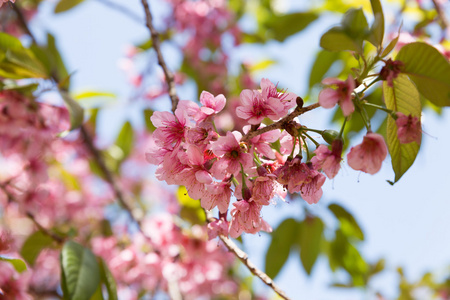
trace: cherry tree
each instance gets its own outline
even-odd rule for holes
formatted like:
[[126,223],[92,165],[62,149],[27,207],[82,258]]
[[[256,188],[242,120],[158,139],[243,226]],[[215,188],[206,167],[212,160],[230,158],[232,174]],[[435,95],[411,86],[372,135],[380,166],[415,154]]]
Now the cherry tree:
[[[355,217],[339,203],[331,203],[323,208],[334,218],[332,225],[310,209],[327,196],[322,187],[346,168],[373,175],[388,166],[384,163],[389,154],[395,176],[389,184],[397,183],[414,163],[422,143],[422,110],[430,108],[439,113],[450,104],[450,31],[444,1],[406,1],[399,3],[327,1],[305,5],[302,11],[279,12],[274,1],[249,2],[210,0],[193,1],[183,0],[151,1],[152,8],[164,6],[159,17],[145,0],[140,0],[140,14],[129,8],[127,3],[97,0],[106,9],[116,10],[147,29],[147,41],[128,47],[120,64],[131,92],[127,102],[142,119],[141,127],[131,118],[124,123],[112,145],[102,145],[98,128],[110,129],[100,119],[115,94],[97,90],[75,91],[71,82],[76,73],[66,66],[55,35],[32,26],[40,7],[47,4],[62,18],[71,10],[96,1],[70,0],[48,1],[28,0],[4,1],[0,2],[0,160],[4,166],[0,172],[0,299],[146,299],[167,296],[173,299],[234,299],[242,297],[268,299],[247,283],[238,261],[282,299],[291,299],[274,281],[291,253],[298,252],[303,270],[309,275],[320,256],[328,258],[330,272],[344,272],[348,279],[333,284],[350,288],[368,286],[373,277],[384,269],[384,260],[369,261],[358,250],[364,235]],[[234,69],[231,51],[250,44],[282,43],[307,28],[328,13],[339,13],[340,22],[322,33],[318,52],[308,79],[309,91],[302,95],[294,93],[295,87],[283,86],[275,78],[256,80],[255,71],[271,66],[271,60],[253,64],[241,60]],[[425,286],[439,299],[447,299],[450,292],[449,284],[428,278],[410,284],[400,268],[400,299],[413,299],[415,290]],[[242,242],[249,234],[269,234],[271,241],[265,256],[265,267],[257,266],[242,248]],[[286,218],[277,226],[265,220],[263,213],[291,202],[300,202],[305,212],[303,218]],[[311,114],[327,116],[331,109],[333,116],[326,128],[315,128],[302,118]],[[168,44],[180,53],[181,60],[176,68],[171,68],[170,50],[163,51]],[[197,98],[188,99],[179,91],[188,85],[197,87]],[[244,30],[248,18],[254,23],[254,30]],[[396,19],[385,18],[387,10],[395,12]],[[409,15],[410,9],[420,16],[417,20]],[[383,300],[382,290],[373,293]]]

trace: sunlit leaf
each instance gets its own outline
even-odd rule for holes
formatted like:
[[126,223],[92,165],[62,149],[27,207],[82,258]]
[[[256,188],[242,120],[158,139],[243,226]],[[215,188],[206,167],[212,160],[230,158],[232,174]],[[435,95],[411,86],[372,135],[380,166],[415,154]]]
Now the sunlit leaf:
[[37,258],[42,250],[48,248],[52,248],[54,244],[53,240],[50,236],[46,235],[40,231],[36,231],[36,232],[29,236],[25,241],[20,251],[20,255],[32,266],[34,265]]
[[62,278],[61,283],[65,299],[76,300],[83,300],[90,299],[97,289],[100,283],[100,272],[96,257],[89,249],[85,248],[79,244],[72,241],[68,241],[64,245],[61,252],[61,274]]
[[9,263],[14,267],[17,272],[21,273],[27,270],[27,267],[24,261],[20,259],[16,258],[9,258],[4,256],[0,256],[0,261],[3,261]]
[[206,217],[200,201],[190,198],[186,189],[184,186],[180,186],[176,193],[176,197],[181,207],[180,213],[180,217],[185,220],[190,222],[192,224],[202,224],[206,221]]
[[396,60],[404,62],[402,72],[408,75],[415,84],[420,93],[427,99],[437,106],[450,106],[450,62],[435,48],[423,42],[415,42],[403,46],[396,57]]
[[59,13],[67,11],[85,1],[83,0],[60,0],[55,7],[54,12],[55,13]]
[[[393,87],[389,87],[386,81],[383,84],[383,89],[386,106],[389,109],[403,113],[406,115],[412,115],[420,118],[421,114],[421,106],[419,94],[414,84],[410,81],[406,75],[400,74],[397,78],[393,80]],[[416,142],[405,144],[400,144],[397,135],[397,126],[393,118],[389,117],[387,121],[387,145],[391,156],[392,164],[395,174],[395,182],[397,182],[413,163],[416,157],[420,147]]]
[[300,229],[300,224],[295,220],[290,218],[285,220],[273,231],[272,235],[272,239],[266,254],[265,267],[265,271],[271,278],[275,278],[278,274],[287,260],[289,256],[290,251],[295,242],[298,237]]
[[355,237],[360,240],[364,240],[364,235],[359,225],[356,221],[352,214],[351,214],[345,209],[341,206],[335,203],[328,205],[329,209],[342,224],[341,228],[344,233],[346,233],[346,235]]
[[270,37],[282,43],[286,38],[299,32],[306,28],[307,26],[318,18],[318,14],[307,12],[297,12],[295,13],[286,14],[280,15],[274,15],[267,19],[264,25],[268,28],[271,33]]

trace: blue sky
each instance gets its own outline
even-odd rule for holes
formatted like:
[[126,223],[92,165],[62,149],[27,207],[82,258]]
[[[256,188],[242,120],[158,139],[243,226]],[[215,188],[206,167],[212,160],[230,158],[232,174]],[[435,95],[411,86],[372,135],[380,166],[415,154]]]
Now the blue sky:
[[[398,283],[395,267],[402,265],[410,279],[418,279],[425,271],[433,271],[439,276],[447,275],[450,262],[450,199],[448,188],[450,183],[449,135],[450,125],[450,113],[445,110],[439,118],[433,112],[425,111],[423,117],[423,137],[422,148],[414,165],[396,185],[392,186],[385,182],[394,178],[389,158],[384,161],[382,170],[374,176],[354,171],[345,164],[339,175],[332,181],[327,181],[324,187],[324,195],[318,204],[310,207],[312,211],[322,214],[328,204],[335,201],[341,203],[353,213],[364,230],[366,240],[361,246],[363,253],[371,262],[385,256],[389,271],[383,273],[372,283],[391,298],[396,295]],[[89,89],[113,92],[124,98],[131,94],[124,73],[117,67],[117,61],[124,56],[124,45],[142,42],[148,38],[147,29],[118,12],[107,8],[96,1],[87,1],[70,12],[55,16],[51,12],[53,6],[45,1],[40,13],[33,22],[33,30],[38,36],[45,30],[52,32],[71,71],[76,71],[73,77],[73,92]],[[261,48],[245,47],[235,52],[235,57],[248,59],[267,58],[278,60],[280,62],[257,76],[268,78],[293,92],[300,94],[305,93],[309,71],[312,64],[320,35],[331,25],[338,22],[338,18],[330,17],[318,22],[306,30],[304,34],[288,39],[285,44],[273,43]],[[292,255],[276,281],[294,299],[369,299],[364,292],[327,288],[336,275],[330,274],[326,259],[320,259],[313,271],[313,276],[309,279],[300,267],[299,258]],[[100,132],[105,141],[112,140],[122,125],[121,119],[134,116],[132,110],[126,108],[126,102],[123,98],[118,104],[102,116]],[[299,217],[303,208],[297,203],[282,203],[264,210],[264,217],[274,227],[285,217]],[[252,260],[260,267],[264,268],[264,254],[267,249],[268,235],[246,235],[244,245]],[[329,127],[331,112],[319,109],[302,117],[301,122],[315,128]],[[140,1],[132,0],[126,2],[130,9],[142,16]],[[195,100],[193,90],[189,88],[179,90],[181,98]],[[168,63],[173,67],[177,64],[176,53],[166,47],[166,57],[176,57]],[[160,11],[158,1],[151,1],[153,10]],[[263,292],[266,288],[255,279],[256,287]],[[354,139],[353,144],[360,143]],[[167,55],[168,51],[175,55]]]

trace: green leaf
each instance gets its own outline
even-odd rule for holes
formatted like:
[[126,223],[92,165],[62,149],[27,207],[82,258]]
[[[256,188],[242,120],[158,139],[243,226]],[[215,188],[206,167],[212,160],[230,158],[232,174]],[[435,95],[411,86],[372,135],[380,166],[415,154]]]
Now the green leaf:
[[128,157],[128,156],[131,152],[133,147],[134,133],[131,123],[127,121],[123,126],[116,140],[116,145],[122,150],[123,154],[122,160],[123,160]]
[[[69,74],[64,63],[64,62],[56,45],[56,42],[54,36],[48,32],[47,37],[47,51],[51,65],[52,74],[56,77],[57,81],[60,82],[64,80],[69,77]],[[61,87],[66,90],[69,90],[70,85],[70,81],[66,79],[66,83]]]
[[203,224],[206,220],[205,214],[203,209],[199,200],[192,199],[188,194],[187,190],[184,186],[180,186],[176,193],[176,197],[181,207],[180,212],[180,217],[185,220],[193,224]]
[[21,273],[27,270],[27,267],[24,261],[20,259],[16,258],[10,258],[2,256],[0,256],[0,261],[4,261],[9,263],[14,267],[17,272]]
[[84,91],[76,94],[75,96],[74,94],[74,99],[79,100],[87,98],[100,97],[105,97],[116,98],[116,96],[114,93],[97,91],[89,90],[88,91]]
[[339,53],[320,50],[317,55],[314,63],[311,70],[309,80],[309,88],[312,88],[316,84],[320,83],[325,75],[333,64],[339,59],[340,55]]
[[108,294],[108,300],[118,300],[117,289],[116,283],[114,278],[111,273],[106,263],[105,262],[102,258],[98,258],[100,271],[101,281],[105,286]]
[[[395,111],[404,113],[406,115],[412,115],[420,118],[421,114],[421,107],[420,96],[414,84],[409,80],[407,76],[403,74],[399,74],[397,78],[393,80],[393,87],[389,87],[386,81],[383,82],[383,89],[385,102],[387,108]],[[387,145],[391,156],[392,164],[395,174],[395,182],[397,182],[413,163],[416,157],[420,147],[416,142],[405,144],[400,144],[397,135],[397,127],[394,118],[388,118],[387,123]]]
[[320,40],[320,46],[326,50],[331,51],[342,51],[346,50],[360,52],[362,51],[362,42],[358,42],[349,37],[345,30],[341,26],[336,26],[327,31],[325,34],[323,34]]
[[267,251],[265,258],[265,270],[268,276],[272,278],[276,277],[288,259],[291,248],[294,245],[299,234],[300,224],[295,219],[290,218],[285,220],[273,231],[272,236],[272,240]]
[[345,209],[341,206],[335,203],[328,205],[329,209],[341,223],[341,229],[346,235],[347,236],[351,236],[355,237],[360,240],[364,240],[364,235],[360,227],[356,221],[352,214],[351,214]]
[[298,238],[298,242],[300,246],[300,258],[304,268],[309,276],[316,261],[321,249],[322,236],[324,228],[324,225],[321,219],[317,217],[308,217],[302,221],[300,234]]
[[40,231],[36,231],[36,232],[29,236],[25,241],[20,251],[20,255],[26,260],[29,265],[34,266],[36,260],[42,250],[46,248],[53,248],[54,245],[53,240],[50,236],[46,235]]
[[150,132],[152,132],[157,129],[156,128],[152,123],[150,119],[153,114],[154,111],[150,109],[144,109],[143,111],[145,124],[147,129]]
[[381,47],[383,43],[384,30],[384,22],[385,24],[384,16],[380,0],[370,0],[374,16],[374,21],[371,27],[370,32],[368,37],[368,41],[374,45],[376,47]]
[[383,51],[381,55],[381,57],[384,57],[388,55],[395,47],[399,39],[400,35],[396,35],[398,36],[394,39],[390,41],[390,42]]
[[90,299],[91,300],[104,300],[102,291],[102,287],[103,286],[99,285],[96,290],[95,292]]
[[289,14],[278,15],[280,16],[274,15],[267,19],[264,25],[268,29],[271,34],[270,38],[272,38],[280,42],[282,42],[287,38],[301,31],[318,18],[318,14],[307,12],[298,12]]
[[55,13],[59,13],[64,12],[78,5],[84,1],[85,0],[60,0],[55,7],[54,12]]
[[341,24],[343,28],[349,37],[353,38],[359,44],[367,33],[368,31],[368,24],[365,16],[361,7],[360,9],[349,9],[344,15],[342,19]]
[[70,130],[72,130],[81,126],[83,122],[84,118],[84,109],[66,92],[60,89],[60,93],[70,114],[70,120],[71,126]]
[[408,75],[415,84],[422,95],[434,104],[438,106],[450,106],[450,62],[435,48],[423,42],[415,42],[403,46],[396,57],[396,60],[402,61],[404,64],[402,72]]
[[90,299],[96,291],[100,283],[100,270],[95,256],[89,249],[85,248],[79,244],[72,241],[69,241],[64,244],[60,257],[61,263],[62,287],[65,299],[76,300],[83,300]]

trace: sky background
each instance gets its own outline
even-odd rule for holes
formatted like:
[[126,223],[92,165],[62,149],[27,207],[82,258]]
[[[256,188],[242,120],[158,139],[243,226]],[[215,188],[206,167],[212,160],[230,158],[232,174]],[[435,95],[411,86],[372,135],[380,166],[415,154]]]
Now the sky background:
[[[383,292],[389,299],[397,295],[398,277],[395,272],[396,266],[403,266],[409,279],[418,280],[424,272],[431,271],[439,277],[449,274],[450,258],[450,158],[450,113],[445,108],[442,116],[438,117],[433,112],[425,111],[422,120],[424,133],[420,152],[415,163],[397,184],[391,186],[386,181],[394,178],[389,158],[385,160],[381,171],[374,176],[352,170],[344,162],[343,169],[333,181],[327,180],[324,186],[324,195],[317,205],[310,206],[311,211],[323,216],[326,222],[332,221],[325,209],[330,202],[338,202],[352,212],[363,229],[366,239],[361,245],[362,255],[372,262],[382,257],[386,258],[388,271],[374,278],[372,287]],[[44,2],[39,13],[32,23],[32,30],[40,39],[47,30],[55,35],[60,50],[68,66],[69,72],[76,71],[72,78],[72,92],[78,92],[91,89],[116,93],[120,97],[118,101],[100,117],[99,131],[102,145],[113,141],[124,121],[135,116],[134,111],[127,99],[132,93],[125,75],[118,67],[118,61],[124,57],[124,45],[136,44],[148,39],[148,32],[145,27],[116,11],[106,7],[95,0],[90,0],[67,13],[52,15],[53,3]],[[302,32],[290,38],[283,44],[274,42],[264,46],[246,46],[232,52],[232,60],[244,60],[256,62],[262,59],[274,59],[279,63],[258,74],[258,79],[264,76],[299,95],[306,94],[309,73],[318,48],[320,35],[332,25],[339,22],[339,16],[327,15]],[[331,274],[327,259],[320,257],[313,270],[312,275],[309,279],[300,264],[299,257],[292,255],[275,281],[294,299],[372,299],[364,291],[329,288],[331,282],[343,274]],[[300,217],[303,209],[299,202],[290,202],[267,208],[263,211],[264,217],[274,228],[286,217]],[[260,268],[264,269],[264,258],[270,237],[266,234],[244,236],[244,246],[250,257]],[[332,111],[318,109],[301,117],[300,122],[314,128],[340,129],[329,124]],[[162,49],[172,70],[180,63],[180,55],[172,48],[166,47]],[[195,100],[195,90],[189,85],[178,90],[181,99]],[[159,1],[150,1],[157,23],[161,21],[159,14],[165,10]],[[128,0],[125,4],[138,15],[143,16],[139,0]],[[269,290],[255,279],[255,287],[264,293]],[[353,145],[359,143],[362,138],[353,140]],[[133,120],[139,126],[142,120]]]

